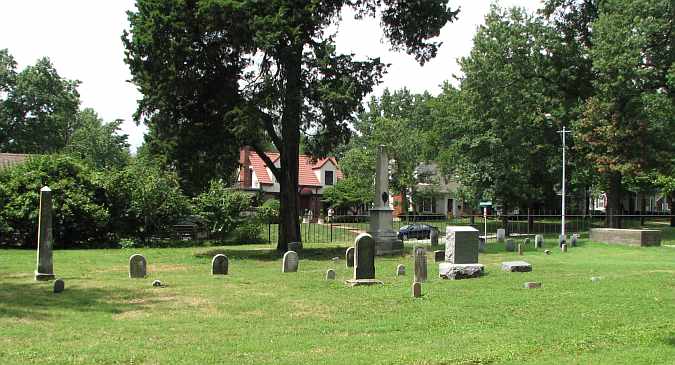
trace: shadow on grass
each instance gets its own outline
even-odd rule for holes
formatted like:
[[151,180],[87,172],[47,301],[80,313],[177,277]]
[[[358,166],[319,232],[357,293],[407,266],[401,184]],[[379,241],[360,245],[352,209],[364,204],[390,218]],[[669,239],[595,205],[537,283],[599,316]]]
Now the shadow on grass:
[[[283,256],[275,248],[263,249],[230,249],[225,247],[223,248],[216,248],[195,253],[194,257],[210,259],[217,254],[225,254],[228,258],[239,259],[250,259],[264,261],[271,261],[280,260]],[[345,257],[346,247],[340,247],[333,246],[329,247],[312,247],[304,248],[298,253],[301,259],[321,261],[326,261],[337,257],[342,261]],[[404,255],[410,254],[411,248],[406,247],[404,250]],[[394,255],[392,256],[382,256],[385,257],[393,257],[402,255]]]
[[132,308],[139,309],[143,305],[118,302],[120,291],[115,289],[87,288],[69,287],[66,280],[66,289],[60,293],[53,293],[53,287],[52,282],[12,283],[3,282],[0,291],[0,318],[14,318],[22,320],[47,320],[59,314],[61,310],[84,312],[98,312],[114,314],[118,314]]

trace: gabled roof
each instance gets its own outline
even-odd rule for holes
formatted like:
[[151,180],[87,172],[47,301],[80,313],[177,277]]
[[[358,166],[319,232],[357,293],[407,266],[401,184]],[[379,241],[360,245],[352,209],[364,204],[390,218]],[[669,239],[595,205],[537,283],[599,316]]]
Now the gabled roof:
[[30,155],[26,154],[6,153],[0,153],[0,169],[2,169],[15,165],[19,164],[23,162],[28,159]]
[[[301,186],[307,186],[318,187],[322,186],[320,182],[317,178],[314,172],[315,169],[320,169],[326,162],[330,161],[336,168],[336,179],[340,179],[343,177],[342,173],[339,169],[336,161],[334,157],[331,157],[320,159],[313,163],[310,156],[304,155],[298,155],[299,170],[298,183]],[[249,155],[250,166],[253,169],[260,184],[273,184],[273,180],[268,171],[264,162],[256,152],[251,151]],[[275,163],[280,157],[279,153],[271,152],[264,153],[269,157],[271,161]],[[240,164],[244,162],[241,160]]]

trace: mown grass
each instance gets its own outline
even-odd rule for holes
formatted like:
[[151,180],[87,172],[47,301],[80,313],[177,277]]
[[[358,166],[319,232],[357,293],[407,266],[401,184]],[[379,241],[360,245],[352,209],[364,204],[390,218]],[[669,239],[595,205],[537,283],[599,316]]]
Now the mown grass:
[[[55,273],[66,281],[66,292],[53,295],[50,283],[34,282],[35,252],[27,250],[0,250],[0,364],[471,364],[675,364],[675,247],[641,248],[619,247],[585,241],[565,254],[559,252],[549,238],[547,245],[554,252],[548,256],[528,246],[523,257],[503,252],[502,247],[491,243],[488,252],[480,255],[480,262],[486,265],[487,275],[476,280],[448,281],[437,278],[437,268],[429,252],[429,281],[423,284],[423,298],[411,299],[412,261],[411,256],[376,258],[377,277],[385,282],[384,286],[347,288],[343,281],[351,276],[342,259],[345,246],[325,244],[305,244],[298,273],[281,274],[281,257],[266,245],[168,249],[110,250],[71,250],[54,252]],[[148,257],[149,275],[146,279],[128,279],[127,258],[136,251]],[[230,275],[219,277],[210,276],[210,256],[223,252],[230,258]],[[504,273],[498,268],[503,260],[525,259],[534,265],[531,273]],[[337,281],[323,281],[324,272],[333,267],[339,276]],[[408,274],[402,278],[393,276],[398,263],[406,264]],[[522,289],[525,281],[542,281],[542,289]],[[152,288],[151,281],[161,279],[167,287]],[[675,237],[668,231],[666,245],[675,245]],[[590,282],[592,275],[602,277],[599,283]]]

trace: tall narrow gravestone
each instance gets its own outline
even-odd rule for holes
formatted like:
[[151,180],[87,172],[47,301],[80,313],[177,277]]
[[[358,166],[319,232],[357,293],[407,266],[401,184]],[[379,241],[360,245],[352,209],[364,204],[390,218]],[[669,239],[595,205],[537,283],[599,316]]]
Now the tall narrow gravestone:
[[53,246],[52,209],[52,200],[51,189],[45,185],[40,191],[40,199],[38,229],[37,256],[37,267],[35,273],[35,280],[42,281],[52,280],[55,278],[53,270],[53,254],[52,250]]
[[147,274],[147,262],[144,256],[139,254],[135,254],[129,257],[129,278],[145,278]]
[[397,232],[393,230],[393,209],[389,206],[390,198],[388,189],[389,177],[389,160],[382,144],[378,149],[376,168],[375,194],[372,208],[370,210],[370,224],[368,233],[373,237],[375,244],[377,255],[401,254],[403,251],[403,242],[398,239]]
[[212,275],[227,275],[229,267],[229,261],[226,255],[218,254],[213,257],[212,262]]
[[418,282],[421,283],[427,281],[427,257],[425,248],[421,247],[416,247],[414,250],[414,282]]
[[364,285],[383,284],[381,281],[375,279],[375,269],[374,260],[376,251],[375,248],[375,242],[372,236],[366,233],[362,233],[355,239],[354,272],[354,278],[346,282],[352,286]]
[[282,266],[282,272],[286,273],[289,272],[297,272],[299,264],[299,258],[298,254],[294,251],[288,251],[283,255]]
[[543,248],[544,244],[544,239],[543,235],[539,234],[538,233],[535,237],[535,248]]

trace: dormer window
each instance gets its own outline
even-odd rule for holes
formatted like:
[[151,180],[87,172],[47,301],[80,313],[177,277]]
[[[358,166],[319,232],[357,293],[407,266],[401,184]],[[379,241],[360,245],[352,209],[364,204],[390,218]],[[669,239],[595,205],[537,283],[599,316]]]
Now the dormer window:
[[325,185],[327,186],[331,185],[330,186],[334,185],[334,172],[332,171],[325,171],[324,182]]

